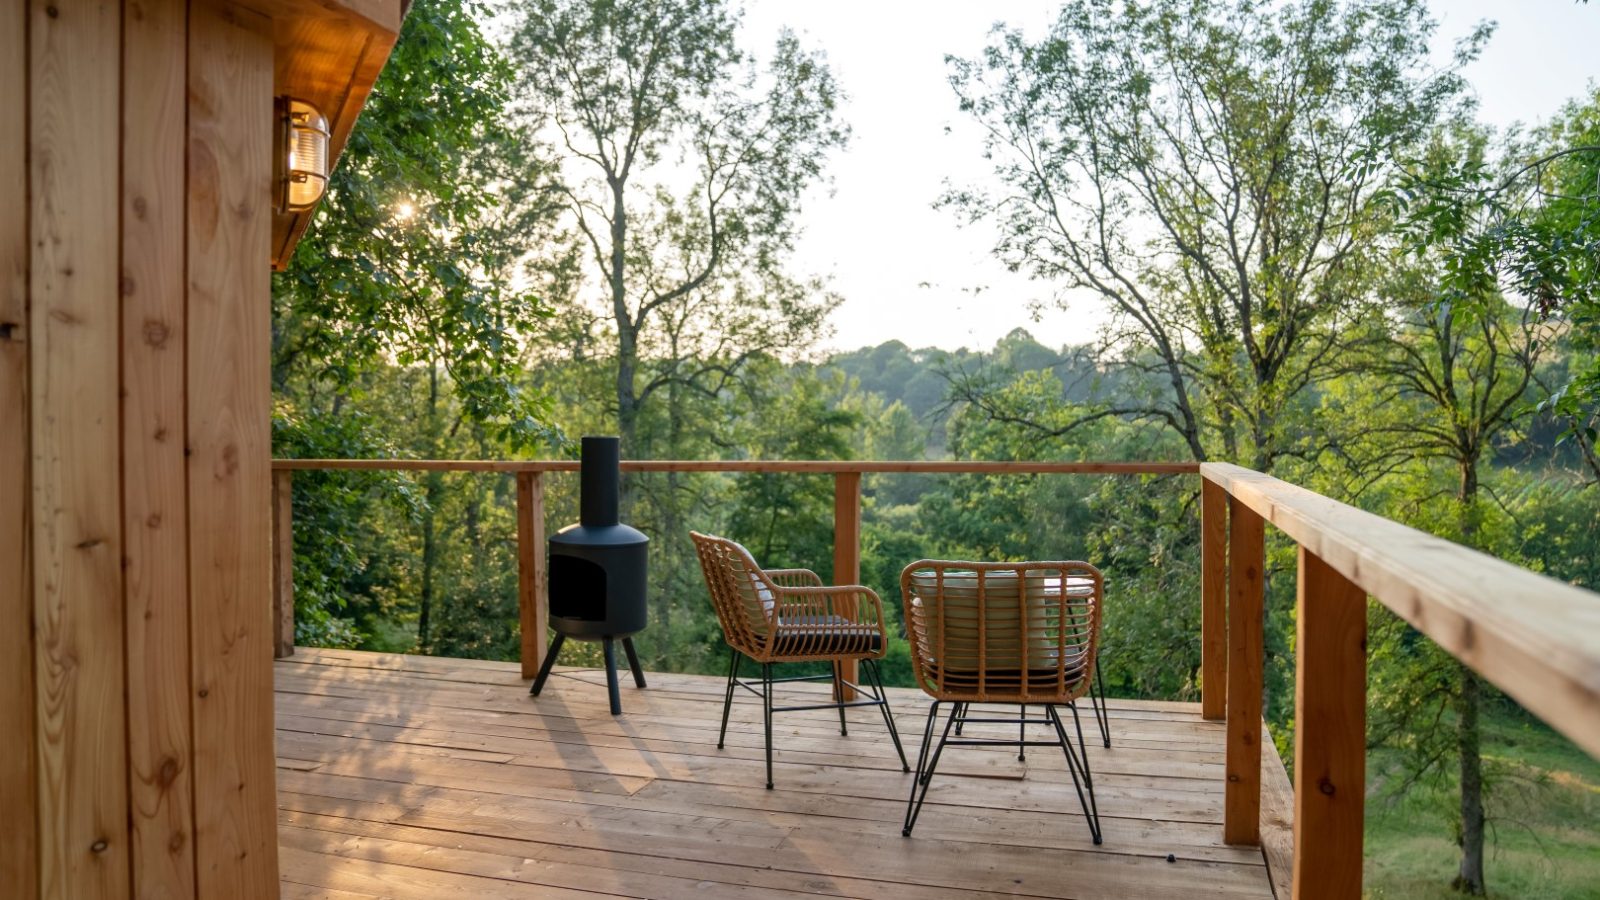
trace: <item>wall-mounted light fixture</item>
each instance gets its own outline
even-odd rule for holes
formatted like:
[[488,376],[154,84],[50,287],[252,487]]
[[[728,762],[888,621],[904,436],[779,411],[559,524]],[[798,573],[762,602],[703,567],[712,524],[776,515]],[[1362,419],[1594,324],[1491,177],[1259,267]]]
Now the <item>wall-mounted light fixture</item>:
[[312,208],[323,195],[327,184],[329,162],[328,158],[329,130],[327,119],[311,104],[291,98],[279,98],[279,159],[284,171],[280,172],[278,204],[280,211],[287,213],[303,212]]

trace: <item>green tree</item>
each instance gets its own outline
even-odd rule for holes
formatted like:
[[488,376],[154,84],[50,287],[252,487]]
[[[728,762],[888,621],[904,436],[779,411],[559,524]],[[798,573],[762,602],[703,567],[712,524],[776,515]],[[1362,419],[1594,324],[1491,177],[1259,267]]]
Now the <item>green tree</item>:
[[[1457,251],[1441,241],[1433,250],[1415,252],[1396,264],[1381,288],[1390,308],[1391,335],[1363,387],[1369,407],[1349,411],[1367,424],[1375,464],[1387,469],[1411,460],[1444,463],[1453,479],[1453,512],[1447,520],[1428,523],[1432,529],[1467,545],[1505,555],[1515,550],[1493,543],[1483,524],[1488,511],[1482,472],[1494,453],[1530,415],[1538,369],[1554,331],[1540,322],[1537,309],[1512,305],[1501,295],[1499,278],[1472,276],[1462,269]],[[1485,793],[1480,722],[1487,687],[1471,669],[1429,646],[1401,623],[1390,622],[1377,632],[1391,645],[1376,655],[1383,664],[1397,667],[1395,690],[1379,702],[1378,735],[1409,747],[1414,773],[1454,761],[1459,769],[1459,831],[1462,853],[1455,888],[1469,894],[1484,894]],[[1429,148],[1428,165],[1436,171],[1496,165],[1486,132],[1459,125],[1438,135]],[[1450,721],[1437,714],[1444,708],[1454,713]]]
[[1592,478],[1600,482],[1600,458],[1596,452],[1596,425],[1600,420],[1600,348],[1600,88],[1567,104],[1551,123],[1527,138],[1514,141],[1504,154],[1425,155],[1409,162],[1392,194],[1407,247],[1415,254],[1443,258],[1442,285],[1463,303],[1508,292],[1525,298],[1548,316],[1561,315],[1575,351],[1586,354],[1547,398],[1546,407],[1564,419]]
[[[419,0],[407,14],[400,38],[355,127],[313,222],[286,271],[273,277],[273,375],[276,405],[275,451],[283,455],[359,456],[497,454],[555,440],[547,403],[517,378],[527,342],[549,310],[515,278],[518,264],[559,211],[538,193],[550,166],[528,152],[529,141],[508,116],[513,71],[478,27],[486,8],[469,0]],[[298,478],[295,501],[304,544],[297,566],[299,620],[307,643],[352,644],[376,639],[374,623],[420,602],[419,643],[427,650],[439,557],[437,514],[447,501],[444,480],[435,472],[409,500],[402,519],[382,518],[387,528],[373,529],[384,508],[370,501],[376,479],[333,474]],[[394,543],[380,543],[415,522],[423,529],[421,591],[395,591],[408,580]]]
[[[780,473],[760,473],[741,477],[736,501],[728,521],[729,532],[747,545],[762,564],[773,568],[795,566],[826,571],[821,563],[832,558],[833,514],[831,478]],[[770,380],[752,415],[746,421],[747,435],[742,442],[749,456],[758,459],[846,459],[851,458],[850,433],[864,424],[853,411],[830,405],[822,383],[813,373],[803,370]]]
[[554,211],[537,192],[548,164],[528,154],[528,137],[511,123],[508,111],[512,70],[476,24],[486,8],[469,0],[419,0],[407,14],[401,36],[348,142],[311,227],[286,270],[274,278],[274,380],[279,392],[322,409],[337,405],[362,371],[383,364],[438,366],[446,372],[468,418],[490,427],[515,445],[528,446],[549,438],[538,398],[518,389],[516,375],[524,342],[547,309],[512,276]]
[[[1161,385],[1158,396],[1112,401],[1103,407],[1114,414],[1159,422],[1177,433],[1196,460],[1217,452],[1267,471],[1284,453],[1314,454],[1296,442],[1307,433],[1288,420],[1306,390],[1345,369],[1347,347],[1362,335],[1379,194],[1392,154],[1422,138],[1462,90],[1459,76],[1431,69],[1428,43],[1436,27],[1421,0],[1242,2],[1223,6],[1198,0],[1071,0],[1041,41],[1004,29],[978,59],[950,59],[950,79],[963,110],[978,122],[1001,189],[953,190],[944,201],[969,221],[993,223],[1000,233],[994,251],[1006,264],[1066,289],[1085,289],[1103,297],[1117,314],[1106,342],[1117,363]],[[1461,45],[1456,63],[1471,59],[1486,32],[1481,30]]]
[[[666,0],[621,4],[600,0],[525,0],[512,46],[530,125],[553,142],[562,164],[556,181],[582,269],[575,275],[565,264],[553,268],[557,279],[575,278],[579,296],[574,333],[587,347],[602,339],[614,342],[614,404],[624,455],[638,456],[641,413],[651,396],[672,386],[713,392],[747,362],[761,355],[803,345],[815,336],[832,301],[813,283],[796,279],[785,270],[803,192],[819,180],[827,153],[845,143],[846,130],[835,120],[839,91],[823,59],[785,31],[763,70],[736,44],[737,16],[720,0]],[[589,292],[603,300],[599,316],[585,312]]]

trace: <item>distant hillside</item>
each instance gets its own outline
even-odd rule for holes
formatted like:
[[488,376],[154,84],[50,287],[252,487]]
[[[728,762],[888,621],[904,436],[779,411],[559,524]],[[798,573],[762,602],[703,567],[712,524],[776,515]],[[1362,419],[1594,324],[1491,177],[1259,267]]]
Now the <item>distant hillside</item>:
[[1090,345],[1074,345],[1053,349],[1039,342],[1024,328],[1015,328],[987,351],[974,351],[963,348],[952,351],[934,347],[912,349],[899,340],[832,355],[821,368],[836,370],[857,382],[861,391],[881,397],[886,405],[900,402],[929,430],[930,456],[944,452],[944,410],[950,393],[951,379],[983,372],[998,375],[1050,370],[1062,383],[1062,399],[1074,403],[1093,403],[1116,393],[1122,378],[1097,368]]

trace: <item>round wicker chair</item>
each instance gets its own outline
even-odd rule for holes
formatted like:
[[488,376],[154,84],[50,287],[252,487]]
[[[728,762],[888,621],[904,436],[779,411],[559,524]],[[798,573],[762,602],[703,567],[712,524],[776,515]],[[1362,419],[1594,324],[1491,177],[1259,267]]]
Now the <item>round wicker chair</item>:
[[[881,600],[873,590],[861,585],[825,586],[814,572],[804,569],[761,569],[742,544],[723,538],[691,531],[713,605],[731,651],[730,665],[718,749],[724,746],[734,689],[742,687],[762,697],[766,746],[767,788],[772,789],[772,715],[776,712],[838,708],[841,735],[849,734],[844,710],[859,706],[879,706],[905,772],[910,771],[876,663],[888,650]],[[772,685],[778,682],[832,680],[833,702],[773,708]],[[832,674],[773,678],[774,665],[801,662],[828,662]],[[761,667],[760,690],[738,678],[741,657],[747,657]],[[843,662],[859,660],[870,684],[865,687],[844,680]],[[846,688],[856,690],[864,699],[844,700]]]
[[[917,685],[933,698],[902,832],[909,837],[945,746],[1059,746],[1063,750],[1095,843],[1101,843],[1100,823],[1076,701],[1089,693],[1096,667],[1104,582],[1099,570],[1085,562],[1032,562],[998,563],[923,560],[906,567],[900,578]],[[963,737],[963,726],[971,724],[1017,724],[1018,738]],[[974,704],[1014,704],[1022,710],[1018,718],[976,717],[969,708]],[[1071,708],[1078,740],[1074,749],[1056,707]],[[1029,725],[1050,725],[1055,740],[1028,740],[1026,730]],[[932,741],[942,705],[950,710],[937,745]],[[1028,718],[1029,706],[1044,706],[1044,717]]]

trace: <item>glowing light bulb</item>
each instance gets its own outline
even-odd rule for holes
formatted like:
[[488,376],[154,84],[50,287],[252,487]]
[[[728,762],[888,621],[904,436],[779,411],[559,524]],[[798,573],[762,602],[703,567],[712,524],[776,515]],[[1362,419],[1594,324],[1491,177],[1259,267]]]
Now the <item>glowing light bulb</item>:
[[283,168],[278,206],[285,212],[304,212],[313,208],[326,189],[328,179],[329,157],[328,152],[329,132],[327,119],[314,107],[302,101],[285,98],[282,102],[282,122],[280,130],[280,150]]

